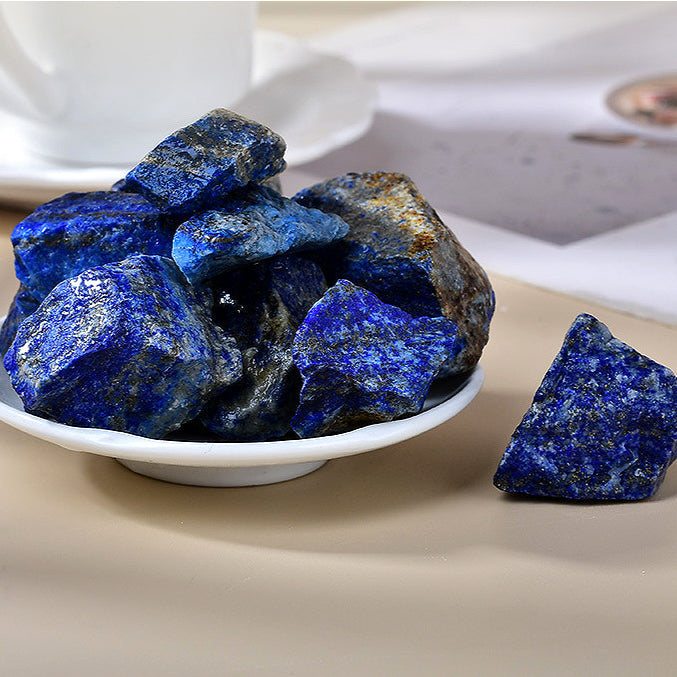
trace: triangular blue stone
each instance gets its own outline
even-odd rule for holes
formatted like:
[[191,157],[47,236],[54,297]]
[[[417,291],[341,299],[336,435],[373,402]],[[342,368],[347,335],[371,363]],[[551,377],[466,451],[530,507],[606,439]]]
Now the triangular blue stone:
[[667,368],[642,355],[613,336],[605,325],[590,315],[582,314],[577,317],[566,336],[562,348],[549,369],[535,395],[532,405],[515,431],[494,477],[495,486],[505,491],[560,498],[590,500],[604,499],[635,500],[649,497],[658,489],[677,450],[677,377]]

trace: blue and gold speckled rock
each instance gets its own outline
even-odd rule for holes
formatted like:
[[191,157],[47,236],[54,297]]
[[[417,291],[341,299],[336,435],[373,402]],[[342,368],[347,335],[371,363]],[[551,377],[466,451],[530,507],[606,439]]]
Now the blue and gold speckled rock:
[[27,289],[21,283],[14,297],[0,331],[0,354],[4,356],[13,341],[19,326],[22,322],[38,308],[39,303]]
[[326,288],[323,274],[316,264],[295,256],[283,256],[238,269],[213,281],[215,302],[214,317],[217,323],[236,338],[243,357],[243,377],[209,402],[200,416],[203,425],[225,441],[260,441],[282,438],[290,431],[291,419],[298,405],[301,380],[292,358],[292,346],[295,334],[310,307],[322,296]]
[[216,109],[193,123],[173,133],[152,150],[125,177],[124,189],[138,191],[164,212],[186,216],[218,205],[229,192],[251,182],[259,183],[281,172],[287,166],[283,158],[286,147],[284,140],[265,126],[224,109]]
[[292,428],[303,438],[338,433],[367,424],[389,421],[398,417],[419,412],[433,380],[446,358],[458,348],[455,324],[446,318],[413,317],[399,308],[383,303],[373,294],[346,280],[339,280],[311,309],[298,331],[293,346],[293,358],[304,379],[299,406],[292,421]]
[[191,283],[199,283],[244,264],[259,261],[288,252],[295,252],[328,244],[346,235],[349,227],[340,217],[317,210],[304,207],[282,196],[272,189],[264,186],[252,186],[231,195],[223,208],[202,213],[183,223],[178,227],[173,241],[172,256]]
[[562,348],[544,377],[532,404],[515,432],[495,474],[494,483],[499,489],[537,496],[589,500],[601,499],[634,500],[648,498],[657,490],[677,452],[677,378],[669,369],[649,359],[613,337],[606,326],[590,315],[582,314],[574,321],[565,338]]
[[14,250],[17,277],[38,301],[42,300],[56,284],[89,268],[121,260],[136,254],[170,256],[173,230],[165,225],[161,213],[140,195],[113,191],[98,191],[87,193],[70,193],[42,205],[15,227],[11,237]]
[[197,415],[209,397],[241,376],[241,356],[233,340],[213,325],[202,300],[170,259],[152,256],[135,256],[119,262],[88,270],[57,285],[36,311],[20,325],[13,343],[3,359],[15,389],[29,412],[70,425],[111,429],[159,439]]
[[399,307],[414,316],[446,316],[457,324],[462,348],[456,357],[445,365],[440,376],[471,370],[477,362],[488,339],[490,322],[495,306],[493,291],[483,270],[444,224],[410,179],[402,174],[376,172],[341,176],[300,191],[294,198],[301,204],[341,216],[350,226],[349,235],[316,259],[323,268],[330,284],[338,278],[345,278],[375,293],[382,301]]

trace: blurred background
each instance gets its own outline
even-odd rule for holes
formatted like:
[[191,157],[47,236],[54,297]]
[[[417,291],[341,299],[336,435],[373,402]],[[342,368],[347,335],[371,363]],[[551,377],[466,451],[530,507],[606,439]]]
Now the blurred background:
[[627,311],[668,322],[677,321],[676,266],[672,252],[677,242],[677,191],[677,129],[672,125],[649,125],[621,117],[606,101],[611,93],[629,83],[677,73],[674,50],[677,33],[677,6],[671,2],[490,2],[314,3],[311,21],[308,3],[261,2],[258,26],[281,28],[316,50],[337,55],[354,64],[376,92],[373,123],[359,139],[295,168],[302,176],[290,175],[289,189],[295,189],[311,178],[332,176],[351,171],[383,169],[408,173],[451,227],[488,268],[522,280],[602,302]]

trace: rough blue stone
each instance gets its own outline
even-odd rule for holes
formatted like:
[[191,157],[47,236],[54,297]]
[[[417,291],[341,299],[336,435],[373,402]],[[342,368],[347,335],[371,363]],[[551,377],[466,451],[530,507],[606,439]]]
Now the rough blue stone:
[[286,147],[283,139],[265,126],[224,109],[216,109],[190,125],[177,131],[165,139],[126,175],[126,190],[137,190],[163,211],[185,215],[219,204],[228,193],[251,182],[258,183],[281,172],[286,164],[283,158]]
[[15,227],[11,237],[14,250],[17,277],[40,302],[56,284],[89,268],[120,260],[136,254],[170,256],[173,230],[165,224],[161,213],[140,195],[113,191],[100,191],[88,193],[70,193],[42,205]]
[[339,217],[299,205],[266,186],[251,186],[232,195],[223,208],[202,213],[181,224],[175,234],[172,251],[172,256],[191,283],[198,283],[249,262],[255,262],[287,252],[294,252],[325,245],[344,236],[348,231],[348,225]]
[[243,357],[243,377],[209,402],[199,418],[207,429],[228,441],[260,441],[282,438],[290,431],[291,419],[298,405],[301,380],[292,358],[292,345],[296,331],[309,309],[322,295],[326,289],[323,273],[316,264],[295,256],[283,256],[235,270],[213,281],[215,301],[214,317],[217,323],[236,338]]
[[401,416],[419,412],[433,380],[445,359],[457,349],[455,323],[443,317],[430,318],[426,317],[415,318],[398,308],[381,302],[375,295],[346,280],[339,280],[311,309],[298,331],[293,346],[293,358],[304,379],[299,407],[292,421],[292,427],[302,438],[342,432],[366,424],[388,421]]
[[[277,174],[268,179],[264,179],[261,183],[262,186],[267,186],[273,190],[277,191],[278,193],[282,193],[282,181],[279,174]],[[126,176],[114,183],[110,188],[112,190],[121,191],[127,193],[132,193],[136,192],[127,182]]]
[[14,387],[28,412],[71,425],[111,429],[156,438],[162,437],[197,415],[208,398],[241,376],[241,357],[234,340],[212,325],[208,310],[173,262],[166,258],[142,255],[88,270],[57,285],[36,311],[20,325],[14,342],[5,356],[4,363]]
[[6,317],[0,329],[0,354],[4,356],[14,339],[17,329],[22,322],[37,309],[39,303],[27,289],[21,284],[13,299]]
[[[260,184],[266,186],[279,193],[282,193],[282,187],[280,174],[275,175],[262,181]],[[137,192],[128,185],[125,177],[117,181],[111,186],[110,190],[114,191],[131,192]]]
[[648,498],[657,490],[677,452],[677,378],[670,370],[646,357],[613,337],[606,326],[590,315],[582,314],[574,321],[565,338],[562,348],[544,377],[531,406],[513,435],[494,477],[494,484],[503,491],[570,499],[607,499],[632,500]]
[[410,179],[402,174],[376,172],[341,176],[300,191],[294,198],[299,203],[341,216],[350,226],[350,233],[334,246],[327,248],[317,260],[323,268],[330,284],[338,278],[345,278],[373,292],[384,302],[398,306],[414,316],[446,316],[457,324],[462,349],[454,359],[447,362],[439,375],[446,375],[467,371],[475,366],[489,337],[489,326],[495,306],[494,294],[485,272],[444,224]]

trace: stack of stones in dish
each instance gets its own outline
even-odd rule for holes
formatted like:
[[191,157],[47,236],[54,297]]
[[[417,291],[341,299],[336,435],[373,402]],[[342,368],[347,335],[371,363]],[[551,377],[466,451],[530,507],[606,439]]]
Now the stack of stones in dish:
[[350,174],[310,187],[289,200],[275,188],[275,178],[285,169],[283,138],[262,125],[219,108],[165,139],[109,191],[66,195],[43,205],[17,225],[12,235],[19,288],[0,335],[5,368],[27,411],[65,424],[110,429],[155,438],[183,435],[231,441],[259,441],[332,434],[418,412],[435,377],[462,377],[474,368],[487,341],[495,300],[487,277],[405,175],[386,173]]

